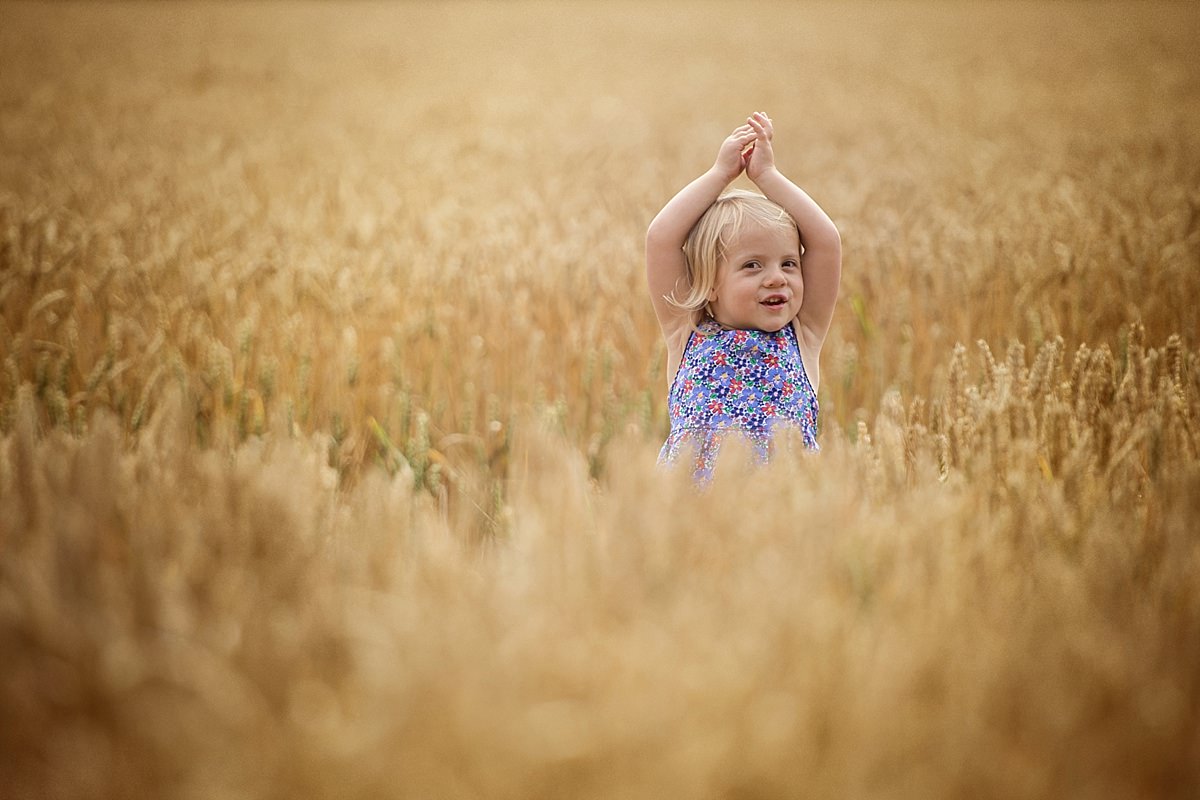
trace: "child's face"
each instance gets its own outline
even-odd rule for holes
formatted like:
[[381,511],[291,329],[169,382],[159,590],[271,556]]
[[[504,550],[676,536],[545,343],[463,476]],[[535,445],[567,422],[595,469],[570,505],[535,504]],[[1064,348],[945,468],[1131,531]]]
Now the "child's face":
[[755,329],[772,332],[781,329],[797,316],[803,297],[803,282],[800,265],[800,248],[798,232],[794,228],[766,227],[752,222],[740,230],[725,259],[719,266],[715,287],[709,297],[712,313],[717,322],[734,329]]

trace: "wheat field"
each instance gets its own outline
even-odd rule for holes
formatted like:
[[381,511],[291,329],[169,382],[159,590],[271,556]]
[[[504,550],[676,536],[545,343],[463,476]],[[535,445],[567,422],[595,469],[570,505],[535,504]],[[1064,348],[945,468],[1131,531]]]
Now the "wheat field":
[[[284,2],[257,3],[0,3],[0,798],[1119,798],[1197,798],[1200,794],[1200,66],[1200,11],[1191,3]],[[723,136],[756,108],[775,118],[777,160],[836,220],[844,242],[843,291],[822,359],[820,455],[783,452],[770,467],[747,472],[731,457],[706,493],[653,463],[667,428],[664,354],[643,281],[645,226],[670,195],[709,165]]]

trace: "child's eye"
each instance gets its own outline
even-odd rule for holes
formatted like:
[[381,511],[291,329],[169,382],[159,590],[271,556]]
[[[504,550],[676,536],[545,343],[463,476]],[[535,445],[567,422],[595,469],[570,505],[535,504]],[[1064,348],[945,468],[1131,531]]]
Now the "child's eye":
[[783,265],[786,268],[793,268],[798,266],[798,262],[794,260],[789,259],[784,262]]
[[750,261],[743,264],[743,269],[756,269],[761,266],[759,262],[755,261]]

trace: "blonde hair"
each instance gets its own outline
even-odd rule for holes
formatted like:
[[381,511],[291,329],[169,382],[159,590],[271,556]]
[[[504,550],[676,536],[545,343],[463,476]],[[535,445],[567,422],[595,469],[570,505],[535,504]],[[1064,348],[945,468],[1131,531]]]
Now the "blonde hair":
[[679,309],[693,312],[698,323],[716,282],[718,269],[727,256],[738,234],[750,221],[769,229],[778,228],[796,231],[798,226],[784,209],[761,194],[746,190],[736,189],[722,194],[703,214],[688,234],[683,246],[688,284],[686,294],[681,298],[677,297],[678,287],[664,298]]

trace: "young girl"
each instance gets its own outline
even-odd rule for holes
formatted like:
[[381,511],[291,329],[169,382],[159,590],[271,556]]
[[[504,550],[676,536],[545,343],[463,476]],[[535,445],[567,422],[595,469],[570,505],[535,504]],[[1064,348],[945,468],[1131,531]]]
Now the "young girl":
[[[707,484],[723,439],[732,431],[748,440],[761,463],[769,458],[772,430],[783,425],[798,427],[806,447],[816,450],[818,358],[832,318],[840,280],[842,243],[835,225],[815,202],[776,168],[772,149],[773,127],[768,115],[757,111],[723,141],[713,167],[674,196],[650,223],[646,239],[647,274],[651,298],[666,343],[671,431],[658,460],[672,464],[684,453],[691,455],[694,478]],[[740,190],[721,193],[744,171],[763,194]]]

